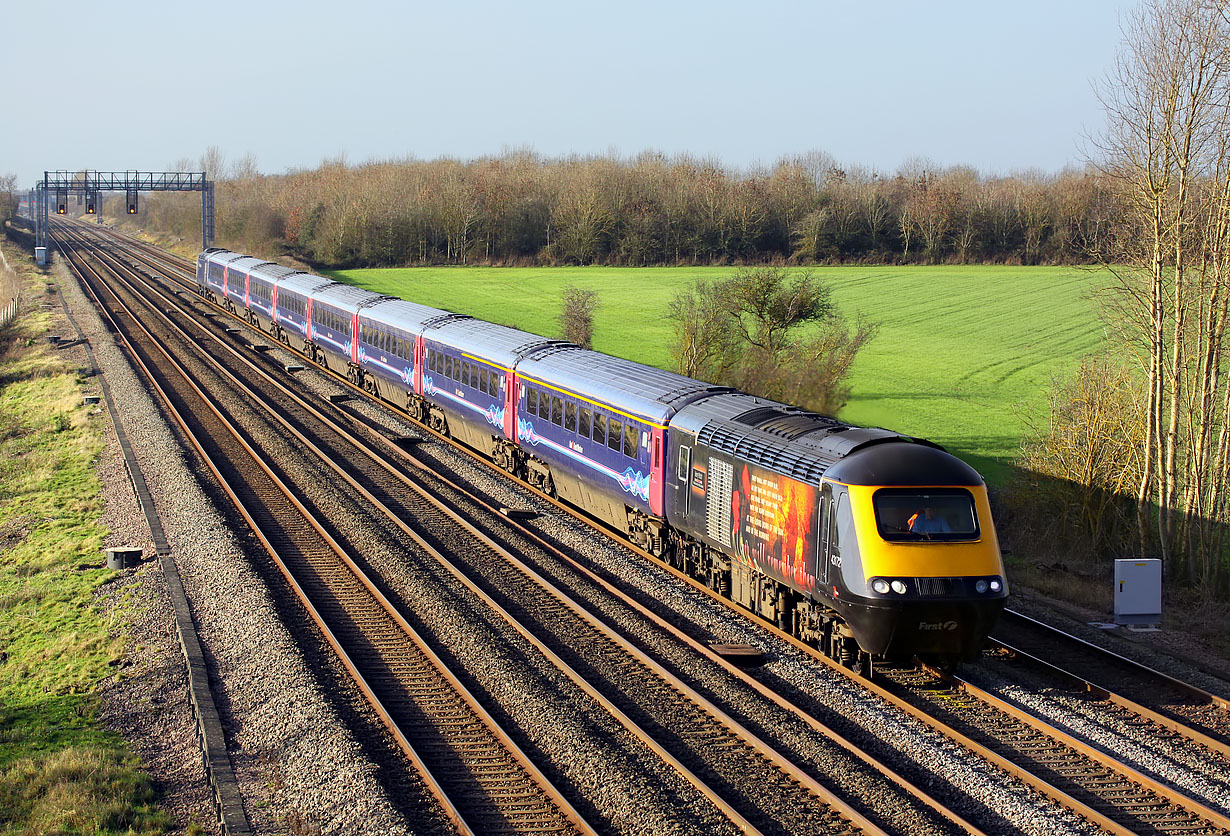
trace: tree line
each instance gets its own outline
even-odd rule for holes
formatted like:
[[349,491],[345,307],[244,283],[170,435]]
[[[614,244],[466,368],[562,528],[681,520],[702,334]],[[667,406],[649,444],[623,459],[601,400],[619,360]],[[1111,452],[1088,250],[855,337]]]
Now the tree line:
[[[840,165],[825,153],[813,152],[748,172],[732,170],[711,160],[647,153],[629,159],[608,156],[549,159],[524,150],[472,161],[411,159],[351,165],[332,159],[315,169],[260,176],[249,157],[230,167],[214,148],[199,162],[218,182],[217,229],[219,243],[240,249],[293,256],[323,268],[436,264],[540,265],[563,264],[645,265],[862,262],[1055,264],[1087,262],[1091,250],[1102,246],[1117,208],[1105,177],[1094,169],[986,177],[967,167],[940,168],[922,161],[910,162],[891,175]],[[197,205],[181,196],[150,195],[137,222],[193,231]]]

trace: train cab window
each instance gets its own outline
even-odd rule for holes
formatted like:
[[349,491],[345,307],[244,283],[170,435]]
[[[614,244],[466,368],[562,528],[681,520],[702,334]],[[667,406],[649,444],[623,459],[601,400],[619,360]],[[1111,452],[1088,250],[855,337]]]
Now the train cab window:
[[564,429],[571,432],[576,432],[576,414],[577,410],[575,402],[567,401],[564,405]]
[[980,534],[972,496],[968,491],[960,489],[886,489],[877,490],[872,498],[879,533],[883,539],[893,541],[910,541],[931,540],[944,541],[976,539]]
[[563,403],[561,398],[556,396],[551,396],[551,422],[558,426],[562,426],[563,418]]
[[608,423],[608,447],[613,450],[619,451],[621,446],[622,432],[622,427],[621,422],[611,418]]
[[578,424],[577,431],[579,435],[585,438],[589,438],[591,433],[591,413],[589,409],[582,407],[579,411]]
[[639,431],[634,424],[629,423],[624,426],[623,449],[624,455],[634,459],[637,458],[639,447]]
[[594,418],[592,439],[600,445],[606,443],[607,430],[606,421],[606,416],[599,413],[595,413]]

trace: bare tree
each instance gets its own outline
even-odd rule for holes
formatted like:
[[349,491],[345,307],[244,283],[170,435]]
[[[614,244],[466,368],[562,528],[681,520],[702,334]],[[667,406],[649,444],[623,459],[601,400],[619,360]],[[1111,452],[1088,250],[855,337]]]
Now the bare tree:
[[0,175],[0,224],[6,219],[16,214],[19,198],[17,186],[17,176],[11,173]]
[[199,161],[200,169],[206,173],[207,178],[218,180],[227,178],[228,174],[226,167],[226,155],[217,145],[210,145],[201,156]]
[[[1223,357],[1227,319],[1227,228],[1230,223],[1230,65],[1230,23],[1211,0],[1147,0],[1125,25],[1125,45],[1101,95],[1110,123],[1102,144],[1105,171],[1115,182],[1127,211],[1112,264],[1116,290],[1110,306],[1127,344],[1138,353],[1146,383],[1142,473],[1136,492],[1142,551],[1155,541],[1163,558],[1173,558],[1172,575],[1215,587],[1226,587],[1224,531],[1227,521],[1227,407],[1230,403]],[[1155,510],[1151,537],[1147,517]]]
[[564,289],[560,323],[565,339],[587,349],[592,348],[593,316],[600,304],[597,292],[591,289],[570,286]]

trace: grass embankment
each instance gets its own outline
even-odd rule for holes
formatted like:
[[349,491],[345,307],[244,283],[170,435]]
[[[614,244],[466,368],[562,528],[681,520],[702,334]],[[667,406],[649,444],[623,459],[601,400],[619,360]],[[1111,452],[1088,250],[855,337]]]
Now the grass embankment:
[[[839,308],[851,320],[860,311],[881,324],[879,335],[860,355],[852,371],[852,398],[840,417],[853,423],[882,426],[939,442],[969,461],[994,483],[1004,481],[1018,452],[1027,414],[1041,415],[1052,374],[1074,370],[1081,357],[1098,349],[1103,335],[1089,293],[1098,285],[1098,275],[1076,268],[979,266],[933,267],[824,267],[815,271],[831,285]],[[571,285],[597,290],[603,304],[595,315],[594,346],[599,350],[662,368],[671,368],[670,345],[675,324],[664,316],[671,297],[698,279],[714,280],[730,275],[734,268],[421,268],[336,271],[330,275],[361,287],[548,335],[558,335],[562,288]]]
[[[93,464],[103,448],[101,416],[92,416],[82,402],[82,386],[71,363],[47,345],[51,314],[34,304],[25,304],[22,315],[0,333],[0,717],[0,834],[82,833],[99,834],[162,833],[167,827],[167,817],[153,808],[153,789],[119,739],[99,726],[94,685],[110,673],[123,648],[93,605],[94,590],[115,574],[98,567],[105,532],[99,523],[103,502]],[[19,274],[26,298],[47,299],[43,278],[20,249],[6,247],[7,260]]]

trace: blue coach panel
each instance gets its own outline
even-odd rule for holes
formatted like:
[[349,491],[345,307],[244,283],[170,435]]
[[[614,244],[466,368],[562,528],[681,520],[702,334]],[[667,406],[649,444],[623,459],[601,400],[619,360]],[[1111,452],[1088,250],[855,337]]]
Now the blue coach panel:
[[[359,311],[358,363],[361,370],[361,385],[375,394],[395,402],[410,404],[406,399],[412,393],[421,393],[421,377],[419,370],[419,337],[427,324],[456,316],[442,310],[391,297],[386,297]],[[394,400],[388,387],[403,394],[403,398]]]
[[307,275],[300,271],[270,262],[265,262],[252,268],[249,274],[249,293],[248,304],[249,320],[255,323],[264,330],[270,330],[273,318],[274,287],[280,281],[292,275]]
[[531,348],[559,343],[527,332],[466,317],[452,316],[427,325],[423,332],[422,395],[447,415],[450,432],[461,440],[484,453],[496,455],[501,452],[496,436],[512,441],[515,437],[513,385],[510,376],[517,361]]
[[274,332],[281,341],[297,350],[306,351],[308,346],[307,319],[310,310],[309,303],[314,292],[335,283],[330,280],[310,274],[290,275],[276,285]]
[[217,249],[208,255],[203,287],[204,291],[211,291],[219,297],[223,297],[228,263],[249,257],[244,255],[227,250]]
[[357,347],[354,341],[354,328],[358,311],[363,307],[374,303],[384,298],[379,294],[346,284],[332,283],[313,292],[311,341],[317,346],[316,360],[323,362],[336,372],[347,373],[351,363],[357,362]]
[[554,483],[559,494],[623,528],[628,526],[626,506],[662,518],[663,450],[667,425],[678,408],[700,397],[726,389],[637,363],[568,345],[544,348],[530,352],[516,367],[519,386],[518,437],[527,451],[551,464]]
[[208,248],[199,253],[197,258],[196,275],[198,287],[203,293],[207,285],[206,282],[208,267],[214,257],[218,255],[231,253],[231,251],[221,248],[212,247],[214,248]]
[[239,258],[228,261],[226,265],[225,288],[224,297],[235,309],[244,310],[247,306],[248,278],[251,270],[264,263],[261,259],[249,256],[244,256]]

